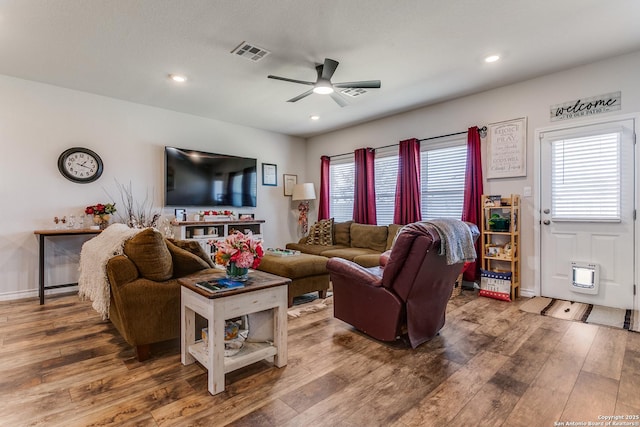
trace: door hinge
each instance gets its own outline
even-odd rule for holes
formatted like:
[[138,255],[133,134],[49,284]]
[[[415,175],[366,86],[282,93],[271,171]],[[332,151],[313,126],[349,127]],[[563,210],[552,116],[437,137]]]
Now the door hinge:
[[633,219],[635,222],[637,215],[637,211],[638,210],[634,209],[633,214]]
[[635,297],[636,293],[636,284],[634,284],[633,287],[633,294]]

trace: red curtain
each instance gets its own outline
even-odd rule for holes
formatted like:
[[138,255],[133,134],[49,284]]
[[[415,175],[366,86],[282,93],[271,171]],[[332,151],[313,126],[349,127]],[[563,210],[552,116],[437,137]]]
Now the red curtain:
[[330,206],[329,202],[330,198],[330,158],[327,156],[322,156],[321,159],[320,184],[320,192],[318,208],[318,220],[326,219],[330,219]]
[[375,177],[374,173],[375,163],[375,152],[370,148],[355,149],[355,169],[354,202],[353,220],[358,223],[365,224],[377,224],[376,216],[375,195]]
[[[467,146],[467,152],[464,196],[462,220],[478,225],[481,217],[481,197],[483,193],[483,180],[481,160],[481,141],[477,126],[468,129]],[[480,241],[478,240],[475,245],[478,258],[475,262],[469,263],[465,266],[463,279],[469,281],[474,281],[479,275],[480,264],[479,260],[480,254]]]
[[420,143],[418,139],[413,138],[408,140],[401,141],[399,145],[399,159],[394,212],[394,223],[404,225],[415,222],[421,221],[421,205],[420,178]]

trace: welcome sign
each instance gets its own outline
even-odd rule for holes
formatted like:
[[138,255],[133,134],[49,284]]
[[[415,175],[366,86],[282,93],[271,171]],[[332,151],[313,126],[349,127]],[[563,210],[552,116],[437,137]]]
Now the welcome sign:
[[551,121],[555,121],[575,118],[619,110],[621,109],[621,91],[617,92],[570,101],[560,104],[550,106],[550,117]]

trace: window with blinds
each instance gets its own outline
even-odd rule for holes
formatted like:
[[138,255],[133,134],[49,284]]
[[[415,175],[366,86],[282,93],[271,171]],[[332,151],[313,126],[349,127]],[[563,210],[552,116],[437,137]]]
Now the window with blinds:
[[558,221],[590,221],[594,222],[621,221],[621,186],[620,163],[621,136],[619,132],[609,132],[600,134],[562,139],[551,142],[552,171],[551,182],[551,191],[552,219]]
[[[466,140],[464,135],[454,137],[435,143],[431,142],[421,148],[421,210],[423,219],[449,217],[460,219],[462,215],[466,161]],[[378,225],[387,225],[393,223],[395,202],[395,196],[398,168],[398,146],[376,150],[375,167],[376,213]],[[353,215],[355,170],[354,157],[350,155],[337,159],[332,159],[330,167],[330,215],[338,222],[351,220]]]
[[426,144],[421,150],[421,212],[423,220],[447,217],[459,219],[462,217],[466,162],[466,152],[465,135],[460,135],[455,138],[435,144],[434,143]]
[[375,168],[376,211],[377,225],[388,225],[393,223],[394,218],[395,196],[398,168],[398,146],[377,150],[376,149]]
[[355,164],[353,155],[342,158],[332,159],[330,165],[330,214],[334,219],[335,222],[342,222],[351,220],[353,217],[355,174]]

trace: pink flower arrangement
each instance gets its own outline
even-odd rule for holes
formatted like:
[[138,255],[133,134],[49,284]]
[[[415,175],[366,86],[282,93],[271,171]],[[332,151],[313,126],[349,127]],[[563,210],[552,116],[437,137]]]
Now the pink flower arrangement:
[[215,263],[226,266],[233,261],[238,268],[257,268],[259,265],[264,253],[261,241],[254,239],[250,232],[246,235],[238,231],[228,236],[223,240],[210,242],[216,247],[217,251],[215,257]]

